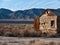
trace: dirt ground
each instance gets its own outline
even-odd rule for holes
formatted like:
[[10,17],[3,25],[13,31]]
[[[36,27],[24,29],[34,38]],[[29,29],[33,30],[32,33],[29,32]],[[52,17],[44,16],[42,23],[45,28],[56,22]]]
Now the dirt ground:
[[4,37],[0,36],[0,45],[60,45],[60,38],[35,38],[29,37],[31,38],[25,38],[13,37]]

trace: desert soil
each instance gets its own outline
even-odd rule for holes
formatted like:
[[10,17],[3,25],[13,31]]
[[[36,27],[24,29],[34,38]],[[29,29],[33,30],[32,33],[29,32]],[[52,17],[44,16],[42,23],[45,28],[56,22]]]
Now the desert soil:
[[0,36],[0,45],[6,44],[7,45],[37,45],[44,44],[48,44],[49,42],[60,43],[60,38],[31,38],[33,37],[28,38],[24,37],[26,38],[14,37],[6,37]]

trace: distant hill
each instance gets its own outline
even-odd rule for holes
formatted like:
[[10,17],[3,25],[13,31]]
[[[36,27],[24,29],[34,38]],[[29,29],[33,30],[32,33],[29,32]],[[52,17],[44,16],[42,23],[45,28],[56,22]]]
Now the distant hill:
[[[43,13],[45,9],[39,9],[35,8],[26,10],[22,10],[12,11],[8,9],[1,8],[0,11],[0,19],[31,19],[35,18],[39,16]],[[60,16],[60,9],[50,9],[58,16]]]
[[0,11],[0,19],[10,19],[12,17],[8,15],[14,12],[12,11],[7,9],[1,8]]

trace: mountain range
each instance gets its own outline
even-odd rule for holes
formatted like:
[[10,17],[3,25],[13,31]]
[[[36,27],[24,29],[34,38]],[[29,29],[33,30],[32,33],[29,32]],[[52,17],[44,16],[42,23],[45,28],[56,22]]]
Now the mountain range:
[[[33,19],[39,16],[43,13],[45,9],[31,8],[33,9],[21,10],[13,11],[8,9],[2,8],[0,10],[0,19]],[[60,16],[60,9],[49,9],[51,10],[58,16]]]

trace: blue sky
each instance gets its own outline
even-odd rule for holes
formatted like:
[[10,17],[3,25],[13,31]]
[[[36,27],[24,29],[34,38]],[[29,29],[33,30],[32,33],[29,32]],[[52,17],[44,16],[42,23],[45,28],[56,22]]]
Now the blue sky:
[[46,8],[44,9],[48,8],[55,9],[60,8],[60,0],[0,0],[0,8],[4,8],[12,10],[22,10],[34,8]]

